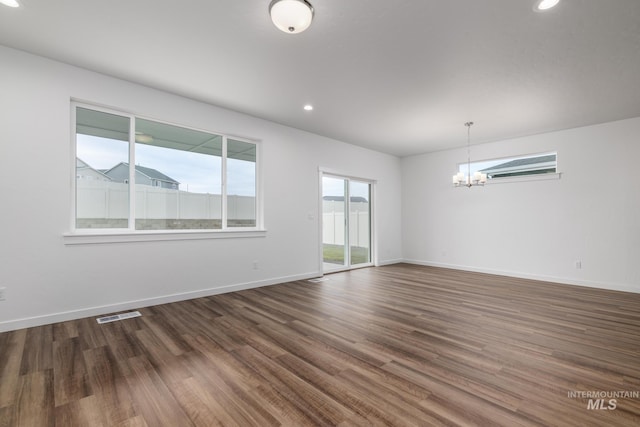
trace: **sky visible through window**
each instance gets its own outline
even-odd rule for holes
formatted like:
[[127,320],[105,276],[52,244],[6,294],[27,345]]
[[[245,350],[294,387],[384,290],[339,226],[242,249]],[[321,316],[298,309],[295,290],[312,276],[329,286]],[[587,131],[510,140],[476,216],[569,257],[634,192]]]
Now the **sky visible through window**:
[[[180,190],[195,193],[221,194],[221,161],[220,157],[163,148],[142,144],[136,144],[136,165],[152,168],[174,179],[180,183]],[[77,133],[77,157],[85,162],[94,169],[99,170],[109,169],[128,158],[128,142],[91,136]],[[227,195],[255,196],[255,163],[234,159],[227,159],[227,167],[229,174],[234,176],[233,180],[228,182]]]
[[[326,179],[326,176],[323,180],[323,196],[344,196],[344,180],[331,177],[328,177],[331,179]],[[369,190],[368,183],[362,183],[365,185],[352,185],[350,189],[350,197],[362,197],[369,201]]]

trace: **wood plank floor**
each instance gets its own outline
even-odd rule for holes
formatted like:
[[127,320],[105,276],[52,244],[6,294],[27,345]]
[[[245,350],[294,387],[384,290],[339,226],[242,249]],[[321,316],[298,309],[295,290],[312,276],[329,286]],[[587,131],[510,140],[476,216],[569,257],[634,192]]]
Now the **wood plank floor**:
[[616,398],[615,409],[588,409],[589,399],[569,396],[575,391],[640,392],[640,294],[623,293],[442,269],[399,264],[331,275],[322,283],[297,282],[141,309],[142,317],[101,325],[91,318],[0,334],[0,426],[235,426],[380,425],[403,426],[475,425],[498,426],[640,426],[640,397]]

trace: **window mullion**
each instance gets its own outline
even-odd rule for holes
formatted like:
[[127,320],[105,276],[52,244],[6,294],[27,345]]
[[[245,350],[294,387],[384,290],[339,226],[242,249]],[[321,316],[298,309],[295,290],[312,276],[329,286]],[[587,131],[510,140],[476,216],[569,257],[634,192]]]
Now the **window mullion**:
[[345,211],[344,217],[345,225],[344,223],[345,233],[344,239],[345,243],[345,265],[351,268],[351,244],[350,240],[351,222],[351,206],[350,199],[351,183],[350,179],[346,178],[344,180],[344,185],[345,203],[344,207]]
[[222,183],[221,194],[222,220],[221,228],[224,230],[228,228],[227,225],[228,216],[227,211],[228,204],[227,201],[227,137],[223,135],[222,142],[222,159],[221,163]]
[[136,194],[135,188],[135,127],[136,125],[134,116],[130,116],[129,143],[129,212],[128,229],[131,231],[135,231],[135,222],[136,218],[135,203],[136,202],[135,198]]
[[71,150],[71,164],[73,165],[71,179],[72,190],[71,219],[71,230],[76,231],[78,227],[77,225],[78,221],[77,216],[78,218],[77,209],[78,189],[77,154],[78,137],[77,130],[77,105],[72,102],[71,105],[72,110],[71,115],[72,120],[71,129],[71,134],[73,137],[73,142]]

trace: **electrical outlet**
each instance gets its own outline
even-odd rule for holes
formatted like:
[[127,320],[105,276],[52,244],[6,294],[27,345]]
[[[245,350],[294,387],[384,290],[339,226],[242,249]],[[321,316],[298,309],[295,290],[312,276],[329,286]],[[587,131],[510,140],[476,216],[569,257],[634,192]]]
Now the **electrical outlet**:
[[7,288],[3,287],[1,288],[0,289],[0,301],[5,301],[6,299],[6,289]]
[[579,260],[575,262],[575,268],[578,269],[582,269],[582,264],[581,260]]
[[253,269],[256,270],[260,267],[259,266],[258,261],[254,261],[253,264]]

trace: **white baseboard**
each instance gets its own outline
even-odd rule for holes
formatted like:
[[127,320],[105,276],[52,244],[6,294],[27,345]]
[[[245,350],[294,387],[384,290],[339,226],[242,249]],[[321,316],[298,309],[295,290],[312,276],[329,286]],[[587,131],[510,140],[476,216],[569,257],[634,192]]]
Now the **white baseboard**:
[[0,322],[0,332],[5,332],[20,329],[56,323],[83,318],[103,315],[116,312],[187,300],[191,299],[244,290],[318,277],[323,275],[317,272],[307,273],[239,284],[230,285],[219,287],[149,298],[75,310]]
[[636,293],[640,293],[640,287],[637,285],[607,282],[605,283],[552,276],[517,272],[513,271],[490,269],[442,263],[418,260],[406,259],[401,261],[410,264],[444,268],[483,273],[534,280],[570,285],[587,287],[610,290]]
[[376,263],[376,266],[382,266],[396,264],[404,262],[406,262],[402,259],[393,259],[389,260],[385,260],[379,261]]
[[[318,277],[323,274],[316,272],[302,274],[212,288],[131,301],[43,315],[0,322],[0,332],[4,332],[83,318],[103,315],[116,312],[181,301],[207,296],[250,289]],[[382,266],[400,263],[437,267],[491,274],[572,285],[627,292],[640,293],[639,287],[630,284],[610,283],[604,283],[550,276],[509,271],[466,266],[408,259],[396,259],[379,261],[376,266]]]

